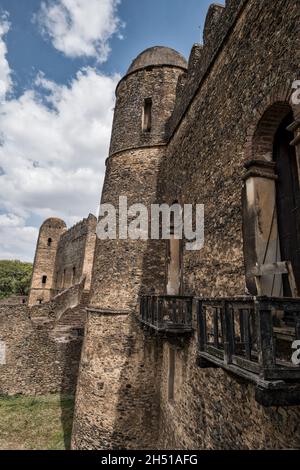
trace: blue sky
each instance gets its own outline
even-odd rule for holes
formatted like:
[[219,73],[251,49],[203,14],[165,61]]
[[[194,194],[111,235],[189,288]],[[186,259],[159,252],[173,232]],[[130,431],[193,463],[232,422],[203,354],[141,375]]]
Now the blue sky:
[[131,62],[142,50],[155,45],[165,45],[176,49],[188,58],[193,43],[200,42],[206,14],[211,1],[206,0],[49,0],[0,0],[0,243],[0,259],[15,258],[32,261],[39,226],[44,219],[51,216],[61,216],[69,226],[97,209],[105,168],[104,163],[107,156],[114,103],[114,89],[119,79],[126,71]]

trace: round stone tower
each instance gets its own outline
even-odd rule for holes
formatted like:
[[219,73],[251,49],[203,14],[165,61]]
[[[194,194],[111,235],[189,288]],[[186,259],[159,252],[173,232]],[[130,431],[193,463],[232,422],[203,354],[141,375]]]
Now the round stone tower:
[[[120,196],[128,197],[128,206],[139,203],[148,207],[159,199],[157,192],[157,175],[160,162],[164,155],[166,142],[165,133],[165,126],[174,108],[177,82],[180,75],[186,70],[187,64],[184,58],[176,51],[165,47],[153,47],[140,54],[132,63],[126,75],[119,83],[116,92],[116,103],[110,150],[101,204],[109,203],[118,209]],[[134,308],[140,291],[146,291],[150,289],[161,290],[161,269],[157,258],[155,242],[120,240],[97,240],[90,305],[99,309],[126,310]],[[145,250],[148,254],[145,258]]]
[[[154,347],[152,337],[145,336],[134,314],[140,294],[148,292],[164,293],[165,263],[165,247],[162,242],[154,240],[131,240],[117,234],[117,239],[97,240],[92,278],[91,292],[77,390],[72,444],[74,449],[155,448],[158,429],[159,406],[157,396],[160,362],[160,355]],[[119,208],[119,197],[127,198],[128,207],[134,204],[142,204],[149,209],[152,203],[161,202],[157,189],[157,180],[160,163],[164,157],[166,146],[165,126],[174,108],[178,78],[186,71],[187,63],[177,51],[163,47],[153,47],[145,51],[134,60],[127,73],[118,85],[116,93],[116,104],[110,150],[101,202]],[[120,214],[117,210],[118,223]]]
[[66,224],[63,220],[56,218],[50,218],[43,223],[40,229],[35,255],[31,285],[28,304],[31,306],[47,302],[51,299],[53,283],[55,272],[55,262],[58,243],[62,234],[67,230]]

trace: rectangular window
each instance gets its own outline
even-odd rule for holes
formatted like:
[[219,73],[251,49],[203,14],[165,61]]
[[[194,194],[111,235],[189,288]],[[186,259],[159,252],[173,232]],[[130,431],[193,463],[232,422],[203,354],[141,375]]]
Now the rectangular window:
[[43,276],[42,279],[42,284],[45,285],[46,285],[47,281],[47,276]]
[[143,127],[142,125],[143,132],[149,132],[151,131],[152,121],[152,99],[150,98],[148,98],[144,100],[143,119]]
[[175,364],[176,352],[174,348],[170,346],[169,351],[169,365],[168,384],[168,397],[169,401],[173,401],[174,399],[175,376]]

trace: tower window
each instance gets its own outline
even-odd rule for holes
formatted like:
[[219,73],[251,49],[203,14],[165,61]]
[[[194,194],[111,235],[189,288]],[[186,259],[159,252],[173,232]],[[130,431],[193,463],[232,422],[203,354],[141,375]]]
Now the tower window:
[[151,131],[152,121],[152,99],[150,98],[148,98],[144,100],[143,117],[143,127],[142,125],[143,132],[149,132]]
[[50,237],[48,240],[48,247],[51,247],[52,243],[52,239]]
[[42,284],[45,285],[46,285],[47,281],[47,276],[43,276],[42,279]]
[[72,282],[74,285],[76,278],[76,267],[73,267],[72,276]]

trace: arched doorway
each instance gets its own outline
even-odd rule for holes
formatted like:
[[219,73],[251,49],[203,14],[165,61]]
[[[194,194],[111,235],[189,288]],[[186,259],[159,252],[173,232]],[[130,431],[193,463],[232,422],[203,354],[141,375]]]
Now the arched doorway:
[[[275,135],[273,153],[273,158],[276,165],[275,170],[277,176],[276,187],[276,201],[278,232],[281,255],[282,260],[291,262],[297,289],[300,293],[300,198],[299,175],[295,147],[291,146],[291,143],[294,138],[294,134],[287,129],[293,123],[293,114],[291,112],[281,123]],[[282,296],[288,297],[292,296],[291,286],[287,274],[282,274]]]
[[258,124],[252,139],[252,154],[246,165],[247,170],[243,192],[243,224],[244,252],[247,288],[250,294],[274,297],[283,297],[298,296],[300,292],[300,206],[299,171],[295,147],[290,144],[294,140],[293,125],[294,120],[292,110],[288,103],[278,102],[267,109]]

